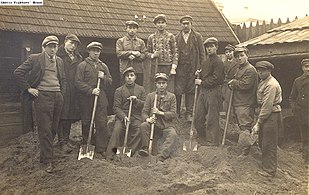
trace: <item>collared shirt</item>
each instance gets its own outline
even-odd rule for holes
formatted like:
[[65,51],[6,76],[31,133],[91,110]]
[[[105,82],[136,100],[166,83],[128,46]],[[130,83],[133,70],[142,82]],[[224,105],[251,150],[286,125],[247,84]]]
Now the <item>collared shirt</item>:
[[72,52],[70,52],[64,47],[65,50],[68,55],[73,62],[74,59],[74,53]]
[[259,114],[258,118],[257,123],[261,124],[269,117],[271,113],[276,112],[280,112],[281,110],[280,104],[282,100],[282,92],[281,87],[279,83],[274,77],[270,75],[270,76],[265,79],[266,80],[261,80],[259,84],[258,83],[257,96],[257,102],[261,108]]
[[191,28],[190,31],[187,33],[183,32],[182,35],[186,44],[187,44],[187,42],[191,32]]

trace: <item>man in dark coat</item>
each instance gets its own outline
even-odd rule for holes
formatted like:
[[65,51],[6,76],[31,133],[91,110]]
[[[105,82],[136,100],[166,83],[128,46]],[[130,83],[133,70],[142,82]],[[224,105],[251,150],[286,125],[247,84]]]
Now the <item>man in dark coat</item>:
[[42,53],[29,55],[31,56],[13,72],[18,84],[24,93],[28,94],[29,98],[34,99],[34,109],[35,109],[38,128],[38,132],[40,147],[40,162],[47,165],[46,171],[49,173],[53,172],[53,141],[57,132],[63,103],[63,94],[65,94],[66,88],[65,73],[62,59],[56,56],[56,53],[58,49],[59,39],[55,36],[47,36],[42,43],[44,50]]
[[64,63],[64,67],[67,83],[66,90],[62,112],[60,122],[59,124],[58,139],[61,150],[68,153],[72,151],[73,145],[70,144],[69,139],[71,124],[75,122],[80,119],[79,105],[78,105],[76,88],[74,83],[76,71],[78,64],[82,62],[82,57],[76,49],[80,42],[79,38],[75,34],[70,34],[65,37],[64,45],[60,45],[57,55],[62,59]]
[[[104,158],[109,136],[107,128],[107,111],[108,101],[106,93],[107,88],[112,84],[112,78],[109,71],[107,65],[102,62],[99,58],[101,51],[103,47],[101,43],[97,42],[91,42],[87,47],[89,52],[89,56],[81,63],[77,67],[75,79],[75,84],[79,94],[79,99],[80,111],[82,123],[82,128],[83,144],[86,144],[88,137],[92,112],[94,104],[94,100],[95,96],[98,96],[97,106],[95,116],[94,122],[96,131],[94,139],[96,149],[96,153],[98,158]],[[99,71],[103,72],[104,76],[100,84],[100,88],[97,88],[98,76]]]
[[[145,88],[135,83],[136,78],[135,71],[134,67],[129,67],[123,71],[123,73],[125,84],[120,87],[116,89],[114,97],[114,112],[116,116],[116,119],[113,132],[109,142],[106,154],[107,157],[110,158],[114,155],[117,148],[123,146],[124,135],[125,133],[126,125],[130,119],[129,135],[128,133],[127,147],[133,150],[131,155],[133,155],[140,145],[141,139],[140,126],[142,122],[141,112],[143,108],[145,99]],[[131,99],[132,103],[131,117],[129,120],[128,115],[130,101]]]
[[192,29],[192,17],[188,15],[181,17],[180,21],[182,29],[176,36],[177,45],[178,49],[178,64],[175,79],[175,93],[177,101],[177,111],[180,115],[181,103],[182,95],[185,94],[185,99],[186,117],[188,122],[192,122],[192,115],[194,96],[195,86],[194,82],[196,70],[200,69],[202,64],[205,59],[205,49],[203,43],[203,39],[201,34]]

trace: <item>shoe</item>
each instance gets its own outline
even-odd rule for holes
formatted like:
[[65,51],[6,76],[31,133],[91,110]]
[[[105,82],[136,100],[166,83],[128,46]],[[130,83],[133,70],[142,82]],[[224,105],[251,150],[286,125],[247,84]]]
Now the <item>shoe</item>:
[[166,159],[162,156],[157,156],[157,157],[156,161],[159,162],[164,162]]
[[67,153],[68,154],[72,152],[74,150],[70,147],[69,147],[66,143],[61,146],[61,151]]
[[97,159],[101,160],[106,159],[106,153],[104,152],[95,152],[94,158],[95,157]]
[[138,152],[139,155],[145,157],[147,157],[149,155],[147,150],[145,149],[140,149]]
[[265,171],[258,171],[258,174],[261,176],[271,178],[269,177],[274,177],[275,175],[275,173],[269,173]]
[[48,173],[53,173],[53,167],[52,163],[47,163],[47,166],[45,171]]

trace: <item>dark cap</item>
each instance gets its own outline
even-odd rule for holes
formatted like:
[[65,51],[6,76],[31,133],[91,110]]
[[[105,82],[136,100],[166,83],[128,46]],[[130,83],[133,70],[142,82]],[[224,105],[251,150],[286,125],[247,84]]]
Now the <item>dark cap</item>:
[[68,34],[65,38],[65,42],[68,40],[74,41],[78,43],[78,44],[82,44],[81,43],[78,37],[74,34]]
[[235,46],[234,55],[235,57],[238,53],[243,52],[245,52],[247,56],[248,54],[248,49],[244,46],[238,47],[240,46],[236,47]]
[[123,75],[124,77],[126,73],[130,72],[134,72],[135,74],[135,69],[133,67],[129,67],[127,68],[123,71]]
[[125,26],[137,26],[135,27],[139,28],[139,24],[135,21],[131,20],[132,21],[127,21],[125,22]]
[[260,61],[256,63],[255,68],[262,68],[272,70],[274,69],[274,65],[271,63],[267,61]]
[[204,42],[204,45],[212,44],[216,44],[217,46],[218,42],[217,38],[213,37],[209,37],[211,38],[207,38]]
[[233,45],[229,44],[225,47],[225,50],[235,51],[235,47]]
[[166,15],[162,14],[160,14],[156,16],[155,17],[153,21],[154,25],[155,24],[159,21],[157,20],[165,20],[163,21],[167,22]]
[[155,81],[156,81],[160,78],[164,79],[164,80],[168,81],[168,76],[164,73],[156,73],[155,76]]
[[42,43],[43,48],[44,47],[48,45],[53,43],[58,45],[59,44],[59,40],[56,36],[53,35],[49,36],[45,37],[45,38]]
[[92,48],[97,48],[101,50],[102,50],[103,46],[101,43],[97,42],[91,42],[91,43],[87,45],[87,49],[90,50]]
[[303,59],[301,62],[302,67],[304,65],[305,65],[309,64],[309,59]]
[[192,23],[193,19],[190,15],[184,15],[186,16],[182,16],[180,19],[180,23],[182,23],[184,21],[188,21]]

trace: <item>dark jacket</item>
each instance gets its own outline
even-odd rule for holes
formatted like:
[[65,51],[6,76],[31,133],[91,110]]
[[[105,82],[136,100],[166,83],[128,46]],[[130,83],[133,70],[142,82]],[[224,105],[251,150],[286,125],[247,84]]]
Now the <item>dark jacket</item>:
[[[34,97],[28,93],[27,89],[32,88],[36,88],[40,83],[44,74],[45,70],[45,52],[41,52],[43,53],[34,54],[30,55],[28,59],[23,63],[14,71],[14,75],[16,79],[18,85],[21,89],[23,94],[28,94],[30,99],[33,99]],[[57,76],[59,80],[60,85],[60,89],[63,95],[65,95],[66,87],[66,80],[65,75],[64,66],[63,62],[61,58],[56,56],[56,63],[58,74]]]
[[239,66],[239,65],[235,58],[233,58],[232,61],[227,61],[229,60],[224,61],[224,72],[225,76],[224,83],[228,83],[231,79],[233,79]]
[[57,54],[63,61],[64,65],[64,69],[66,77],[67,82],[66,91],[64,98],[64,102],[62,112],[61,118],[64,119],[80,119],[79,104],[78,106],[77,95],[77,90],[74,83],[75,81],[76,70],[78,65],[82,62],[82,57],[76,50],[74,53],[74,58],[72,61],[71,59],[65,50],[63,45],[59,47]]
[[[122,86],[116,89],[114,97],[114,103],[113,107],[115,115],[116,115],[119,120],[123,120],[128,114],[129,106],[130,102],[127,98],[131,96],[130,92],[127,86],[126,85],[122,85]],[[145,88],[136,84],[133,87],[133,92],[132,96],[136,96],[138,98],[133,102],[132,107],[131,117],[141,121],[142,120],[141,116],[141,112],[143,108],[145,100]]]
[[223,62],[219,56],[215,54],[214,55],[210,55],[209,58],[207,58],[202,67],[202,72],[200,73],[200,77],[202,81],[201,86],[201,87],[206,88],[210,88],[208,89],[214,88],[222,84],[223,84],[224,76],[224,66]]
[[308,118],[309,102],[309,76],[306,76],[304,73],[303,75],[295,79],[291,92],[289,99],[289,101],[293,109],[294,113],[296,112],[296,113],[304,115]]

